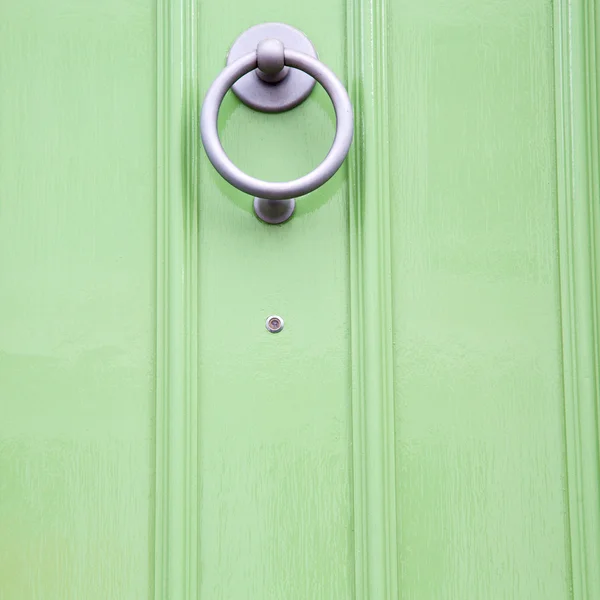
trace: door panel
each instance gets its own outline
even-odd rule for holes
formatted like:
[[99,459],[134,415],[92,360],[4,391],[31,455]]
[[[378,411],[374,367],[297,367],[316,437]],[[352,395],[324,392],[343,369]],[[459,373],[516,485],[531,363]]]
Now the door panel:
[[86,3],[24,1],[0,6],[0,153],[0,596],[3,600],[43,598],[79,599],[144,598],[151,594],[154,437],[155,265],[156,124],[155,7],[151,1]]
[[536,1],[469,4],[460,12],[446,2],[391,2],[389,53],[402,68],[388,67],[391,159],[399,174],[391,177],[392,213],[392,249],[397,493],[402,589],[406,598],[566,598],[569,594],[568,538],[565,491],[566,483],[561,353],[555,133],[551,4]]
[[[199,369],[199,492],[201,598],[346,598],[352,595],[352,518],[349,486],[351,429],[348,399],[350,391],[347,202],[345,168],[323,187],[298,203],[296,217],[284,227],[269,227],[255,218],[247,195],[224,183],[201,153],[199,176]],[[335,119],[327,94],[318,85],[308,102],[285,114],[269,115],[250,110],[229,93],[220,113],[220,129],[224,147],[241,169],[263,179],[288,180],[309,172],[325,157],[334,135]],[[294,7],[271,1],[236,6],[235,13],[225,20],[219,2],[201,8],[198,61],[199,83],[202,95],[223,66],[225,46],[250,24],[279,19],[309,33],[323,61],[343,79],[344,75],[344,7],[340,2],[325,6],[316,0]],[[284,331],[269,336],[264,323],[270,313],[284,317]],[[327,27],[315,23],[314,15],[320,13]],[[215,40],[205,49],[202,40]]]
[[[28,1],[0,6],[0,490],[0,600],[60,599],[432,599],[499,598],[592,600],[600,595],[598,492],[598,227],[597,12],[591,0],[462,1],[354,0],[302,3],[178,0],[81,3]],[[345,82],[355,108],[355,139],[346,163],[328,184],[298,201],[295,217],[283,226],[268,226],[254,218],[251,198],[223,181],[207,160],[197,131],[202,100],[235,38],[253,24],[279,20],[305,31],[325,63]],[[281,181],[308,173],[325,156],[333,138],[336,119],[326,93],[318,85],[305,103],[287,113],[268,115],[252,111],[228,93],[219,116],[220,138],[233,161],[254,176]],[[284,317],[285,328],[275,336],[267,332],[264,320],[273,313]]]

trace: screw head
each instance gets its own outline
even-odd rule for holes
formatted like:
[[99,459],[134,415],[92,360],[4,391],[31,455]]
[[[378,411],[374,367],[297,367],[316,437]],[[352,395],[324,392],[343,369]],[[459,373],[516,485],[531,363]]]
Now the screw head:
[[283,329],[284,325],[284,320],[280,317],[276,315],[272,315],[267,318],[266,323],[266,329],[271,333],[278,333]]

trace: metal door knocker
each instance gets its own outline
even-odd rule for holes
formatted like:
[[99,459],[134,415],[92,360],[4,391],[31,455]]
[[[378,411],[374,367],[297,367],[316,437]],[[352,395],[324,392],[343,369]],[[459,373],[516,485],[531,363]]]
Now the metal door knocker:
[[[251,27],[235,41],[228,55],[226,68],[219,74],[208,90],[203,104],[200,123],[202,141],[208,158],[222,177],[238,189],[254,196],[254,209],[257,216],[268,224],[282,224],[291,217],[295,208],[295,198],[315,190],[332,177],[344,161],[353,138],[353,114],[351,102],[343,85],[330,69],[317,59],[317,55],[310,41],[298,30],[280,23],[268,23]],[[331,98],[336,113],[336,134],[331,148],[324,160],[309,174],[289,182],[269,182],[255,178],[241,171],[227,156],[220,142],[217,127],[217,119],[221,103],[230,86],[242,102],[259,111],[273,113],[289,110],[306,100],[317,80],[321,84]]]

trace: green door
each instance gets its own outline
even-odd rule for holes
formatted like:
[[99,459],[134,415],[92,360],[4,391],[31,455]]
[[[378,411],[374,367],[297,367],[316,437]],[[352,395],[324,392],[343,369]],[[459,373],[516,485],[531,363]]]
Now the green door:
[[[598,125],[600,12],[594,0],[227,0],[0,0],[0,600],[596,600],[600,598],[599,392],[600,200]],[[253,216],[252,198],[220,179],[201,146],[198,123],[204,95],[223,67],[234,38],[251,26],[278,20],[306,32],[324,63],[345,83],[355,110],[355,139],[345,164],[328,183],[299,200],[293,219],[270,227]],[[328,94],[318,85],[306,101],[287,113],[263,114],[226,95],[218,124],[225,151],[242,170],[262,179],[284,181],[308,173],[327,155],[336,127]],[[275,336],[264,327],[268,315],[281,316],[286,326]]]

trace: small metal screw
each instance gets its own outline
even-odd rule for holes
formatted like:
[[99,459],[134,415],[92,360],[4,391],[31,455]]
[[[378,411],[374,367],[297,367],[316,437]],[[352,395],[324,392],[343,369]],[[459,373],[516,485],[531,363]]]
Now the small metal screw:
[[269,332],[274,333],[278,333],[283,329],[284,325],[284,321],[281,317],[274,315],[267,317],[266,324],[266,328]]

